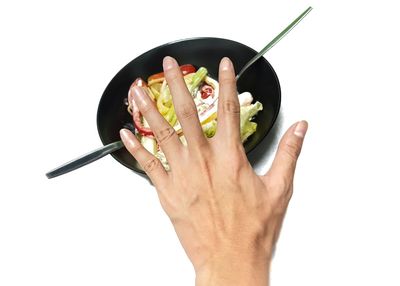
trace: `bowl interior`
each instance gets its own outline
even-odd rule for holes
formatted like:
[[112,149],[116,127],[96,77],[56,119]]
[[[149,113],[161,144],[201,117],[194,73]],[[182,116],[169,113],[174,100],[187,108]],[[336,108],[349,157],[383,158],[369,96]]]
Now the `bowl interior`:
[[[192,64],[197,67],[205,66],[213,78],[218,79],[218,68],[220,60],[225,56],[229,57],[233,62],[237,73],[258,52],[242,44],[231,40],[216,38],[193,38],[169,43],[155,48],[137,57],[120,70],[107,86],[100,100],[97,116],[97,124],[99,135],[104,145],[120,140],[119,131],[126,123],[131,123],[132,119],[126,108],[124,100],[127,96],[131,83],[138,77],[145,79],[151,75],[162,71],[162,59],[168,55],[176,58],[179,64]],[[256,147],[267,134],[272,127],[279,112],[281,98],[279,81],[271,65],[262,57],[247,70],[236,83],[239,92],[249,91],[253,95],[254,99],[260,101],[263,105],[263,110],[258,113],[254,120],[258,125],[257,130],[244,144],[247,153]],[[123,165],[135,171],[143,173],[142,168],[125,148],[113,153],[112,156]]]

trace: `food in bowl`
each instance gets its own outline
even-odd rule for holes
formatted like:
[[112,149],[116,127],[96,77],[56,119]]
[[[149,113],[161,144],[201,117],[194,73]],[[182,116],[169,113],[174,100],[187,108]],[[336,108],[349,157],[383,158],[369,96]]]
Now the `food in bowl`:
[[[208,71],[204,66],[197,69],[191,64],[180,65],[180,68],[187,87],[196,105],[199,119],[204,133],[206,137],[210,138],[215,135],[217,127],[217,114],[219,90],[219,82],[208,75]],[[163,72],[151,76],[145,81],[139,77],[132,84],[132,86],[140,86],[146,89],[148,96],[152,99],[160,113],[165,119],[175,130],[184,144],[186,144],[186,142],[181,126],[176,115],[170,91]],[[146,149],[160,160],[168,171],[169,166],[165,156],[157,142],[151,129],[144,117],[143,117],[134,101],[131,93],[129,92],[125,102],[127,106],[127,110],[133,117],[135,128],[135,134]],[[240,136],[243,143],[257,130],[257,123],[251,121],[263,107],[261,103],[257,101],[252,104],[253,98],[250,92],[244,92],[238,95],[240,104]]]

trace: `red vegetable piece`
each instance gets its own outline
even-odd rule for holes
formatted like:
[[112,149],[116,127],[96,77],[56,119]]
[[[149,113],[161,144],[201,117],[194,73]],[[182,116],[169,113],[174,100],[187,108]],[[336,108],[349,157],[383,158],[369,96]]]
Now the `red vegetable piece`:
[[201,89],[201,97],[202,99],[206,99],[210,96],[212,96],[213,98],[214,90],[210,85],[203,85],[203,87]]
[[[183,75],[196,72],[196,70],[194,66],[190,64],[184,64],[186,65],[181,65],[180,68],[182,72]],[[164,72],[160,72],[160,73],[155,74],[151,76],[148,78],[148,82],[154,81],[159,79],[164,79]],[[161,81],[163,80],[159,80]]]

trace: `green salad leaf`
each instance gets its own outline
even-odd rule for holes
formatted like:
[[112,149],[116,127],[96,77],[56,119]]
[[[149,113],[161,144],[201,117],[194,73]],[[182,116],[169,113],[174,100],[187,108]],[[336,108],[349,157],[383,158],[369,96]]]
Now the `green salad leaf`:
[[202,124],[203,133],[207,136],[205,137],[210,138],[214,136],[216,132],[217,126],[217,122],[215,119],[203,125]]
[[253,104],[248,105],[244,106],[241,106],[240,111],[240,134],[242,142],[245,142],[249,136],[250,136],[255,132],[257,127],[257,123],[253,122],[251,122],[251,120],[257,113],[263,109],[263,107],[261,103],[257,101]]

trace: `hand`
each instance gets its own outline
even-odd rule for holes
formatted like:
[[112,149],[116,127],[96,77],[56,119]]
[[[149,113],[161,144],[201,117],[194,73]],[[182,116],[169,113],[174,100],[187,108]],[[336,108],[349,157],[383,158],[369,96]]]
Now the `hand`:
[[285,212],[293,190],[293,180],[296,164],[307,128],[307,122],[302,121],[291,126],[283,137],[271,168],[264,176],[257,176],[248,161],[240,137],[240,108],[237,95],[234,68],[229,58],[223,58],[220,64],[219,73],[220,92],[218,106],[218,123],[216,136],[208,140],[203,134],[193,99],[187,89],[176,61],[170,57],[165,57],[163,63],[165,76],[172,94],[176,113],[188,143],[187,147],[183,145],[172,127],[166,122],[144,90],[139,87],[132,87],[136,103],[149,124],[169,163],[171,170],[166,172],[159,160],[147,151],[130,131],[122,128],[120,135],[126,147],[147,173],[157,190],[161,205],[171,220],[181,243],[193,265],[196,273],[196,285],[267,285],[270,260],[273,248],[277,240]]

